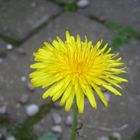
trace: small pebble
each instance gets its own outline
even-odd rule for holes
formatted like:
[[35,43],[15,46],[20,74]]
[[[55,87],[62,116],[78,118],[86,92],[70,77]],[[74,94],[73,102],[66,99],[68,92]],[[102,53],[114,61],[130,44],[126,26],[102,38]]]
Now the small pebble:
[[32,2],[31,5],[32,7],[36,7],[36,3],[34,2]]
[[107,101],[110,101],[110,95],[107,93],[104,94]]
[[7,113],[7,106],[4,106],[0,107],[0,115],[3,115]]
[[26,81],[26,77],[24,76],[23,76],[20,78],[22,82],[25,82]]
[[21,107],[22,106],[18,103],[15,105],[16,109],[20,109]]
[[5,47],[9,50],[12,50],[13,48],[14,47],[10,44],[9,44]]
[[106,136],[101,136],[101,137],[96,140],[108,140],[110,139]]
[[7,139],[5,140],[16,140],[14,136],[11,136],[7,137]]
[[33,92],[35,88],[34,88],[30,82],[28,82],[27,87],[31,92]]
[[23,94],[20,99],[19,101],[21,104],[25,104],[29,101],[29,97],[28,94]]
[[70,115],[69,114],[66,118],[65,124],[68,126],[72,126],[72,116]]
[[39,111],[39,106],[35,104],[31,104],[31,105],[26,106],[25,110],[27,115],[29,116],[33,116],[37,114]]
[[57,113],[53,113],[52,116],[52,117],[54,124],[59,124],[63,121],[62,120],[61,116]]
[[59,125],[55,125],[57,126],[54,126],[50,129],[55,133],[60,133],[58,134],[62,133],[62,127]]
[[113,134],[112,132],[112,136],[116,138],[117,140],[121,140],[121,136],[120,133],[116,132],[114,132]]
[[77,6],[80,8],[84,8],[89,5],[89,1],[87,0],[80,0],[77,2]]

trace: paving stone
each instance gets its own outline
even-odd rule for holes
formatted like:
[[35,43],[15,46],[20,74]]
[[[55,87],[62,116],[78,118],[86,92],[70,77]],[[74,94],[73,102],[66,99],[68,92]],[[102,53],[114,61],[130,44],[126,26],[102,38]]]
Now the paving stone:
[[[139,48],[140,42],[135,40],[130,41],[128,44],[127,44],[123,46],[120,50],[122,53],[122,58],[123,56],[125,63],[126,61],[126,65],[128,73],[127,77],[129,80],[128,86],[126,88],[124,87],[127,93],[128,91],[132,96],[132,94],[135,95],[134,97],[138,95],[139,98],[140,96],[139,92],[140,92],[139,86],[140,78],[139,74],[140,72],[140,52]],[[131,101],[135,102],[132,97],[131,100]]]
[[[30,80],[25,80],[27,81],[22,83],[21,78],[23,75],[28,79],[29,67],[27,66],[28,60],[24,60],[26,59],[26,56],[19,56],[17,52],[12,51],[14,52],[9,53],[9,54],[7,57],[3,58],[2,63],[0,63],[0,91],[1,99],[3,99],[0,103],[6,105],[8,109],[8,113],[10,114],[12,118],[18,120],[16,121],[20,121],[23,120],[26,116],[25,112],[24,107],[16,108],[15,104],[16,105],[24,94],[28,94],[29,96],[29,101],[31,97],[31,95],[33,100],[30,101],[30,103],[34,103],[35,99],[35,98],[38,99],[37,102],[39,105],[41,98],[39,98],[38,97],[39,93],[37,96],[36,92],[33,93],[29,90],[27,90],[27,85],[29,81]],[[27,61],[27,63],[24,62]],[[39,92],[40,94],[41,92],[41,91]],[[38,92],[38,90],[36,91]]]
[[110,20],[112,20],[122,25],[131,26],[136,29],[136,30],[140,32],[140,13],[140,1],[138,0],[105,0],[89,0],[89,5],[86,9],[78,10],[82,13],[89,16],[95,16],[101,19]]
[[50,18],[56,15],[61,11],[59,7],[56,5],[46,0],[32,0],[28,1],[24,0],[8,0],[4,1],[1,1],[0,8],[0,34],[8,36],[15,39],[22,39],[26,37],[30,32],[34,30],[38,27],[45,22],[49,21]]
[[[50,41],[55,38],[56,38],[56,34],[64,39],[65,38],[65,34],[66,30],[70,31],[70,33],[74,35],[79,34],[80,34],[83,39],[85,35],[87,35],[89,40],[93,40],[93,44],[97,42],[97,41],[102,39],[105,42],[110,40],[114,34],[108,30],[101,24],[95,21],[90,20],[87,18],[79,14],[66,12],[54,20],[44,28],[37,34],[32,37],[32,39],[26,44],[26,43],[23,45],[22,46],[27,48],[28,50],[30,45],[30,51],[32,48],[32,52],[33,51],[40,47],[45,40]],[[33,48],[32,42],[31,40],[35,41],[34,42],[35,46]]]

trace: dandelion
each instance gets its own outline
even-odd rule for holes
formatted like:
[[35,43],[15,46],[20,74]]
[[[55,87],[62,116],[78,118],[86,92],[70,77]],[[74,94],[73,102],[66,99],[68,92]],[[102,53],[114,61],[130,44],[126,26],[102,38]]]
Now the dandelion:
[[127,80],[118,76],[118,75],[126,72],[121,57],[119,57],[119,53],[112,53],[110,47],[109,49],[108,44],[103,45],[102,41],[98,41],[94,46],[91,41],[88,41],[86,36],[83,42],[78,34],[75,39],[67,30],[66,35],[66,40],[62,41],[58,36],[52,43],[44,42],[44,46],[34,53],[34,57],[35,63],[29,67],[36,70],[30,74],[31,82],[34,87],[48,88],[42,96],[43,100],[44,99],[51,97],[53,101],[60,100],[60,105],[65,105],[65,110],[69,112],[75,99],[79,114],[84,112],[84,100],[87,98],[91,106],[96,109],[97,107],[95,97],[95,93],[107,108],[108,104],[103,92],[103,89],[107,89],[115,95],[121,96],[121,92],[119,90],[123,88],[120,85],[120,83],[127,82]]

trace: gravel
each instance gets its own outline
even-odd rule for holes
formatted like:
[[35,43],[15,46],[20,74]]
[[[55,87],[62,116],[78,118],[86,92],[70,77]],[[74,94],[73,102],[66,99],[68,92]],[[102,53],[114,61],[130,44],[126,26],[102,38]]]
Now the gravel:
[[60,134],[61,132],[62,134],[62,127],[60,125],[56,125],[51,128],[52,132]]
[[3,115],[7,113],[7,106],[1,106],[0,109],[0,115]]
[[25,110],[27,115],[29,116],[33,116],[37,114],[39,111],[39,106],[35,104],[31,104],[31,105],[26,106]]
[[113,132],[115,133],[112,133],[112,136],[116,138],[117,140],[121,140],[121,134],[117,132]]
[[61,116],[57,113],[53,113],[52,116],[52,117],[54,124],[59,124],[63,121],[62,120]]
[[77,6],[80,8],[84,8],[88,6],[89,5],[89,1],[87,0],[80,0],[77,2]]
[[20,99],[19,101],[21,104],[25,104],[29,101],[29,97],[28,94],[23,94]]
[[10,136],[5,139],[7,140],[16,140],[14,136]]
[[13,48],[14,47],[10,44],[7,44],[6,48],[8,49],[6,50],[12,50]]
[[69,114],[66,118],[65,123],[67,126],[72,126],[72,116],[70,115]]

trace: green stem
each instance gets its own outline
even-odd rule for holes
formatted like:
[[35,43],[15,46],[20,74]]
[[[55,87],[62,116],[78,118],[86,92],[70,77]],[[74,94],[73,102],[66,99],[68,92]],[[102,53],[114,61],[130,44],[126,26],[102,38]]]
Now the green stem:
[[76,99],[75,98],[74,103],[73,113],[72,120],[72,124],[70,136],[70,140],[76,140],[76,134],[77,124],[78,110],[76,103]]

